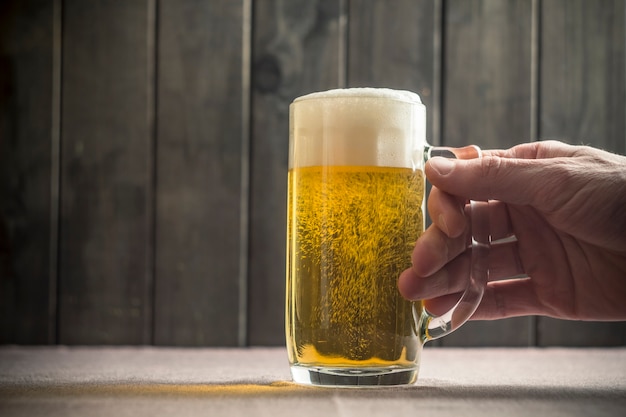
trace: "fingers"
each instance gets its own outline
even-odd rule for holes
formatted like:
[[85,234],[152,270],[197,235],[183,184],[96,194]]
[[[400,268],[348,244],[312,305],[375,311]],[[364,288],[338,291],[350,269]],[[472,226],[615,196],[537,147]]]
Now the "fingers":
[[[453,196],[438,189],[433,187],[428,199],[428,208],[430,216],[434,224],[449,237],[458,237],[467,229],[467,221],[464,211],[465,205],[465,199]],[[490,233],[494,241],[508,237],[513,235],[513,231],[509,213],[508,206],[500,201],[490,201],[489,206]]]
[[[466,200],[489,200],[489,214],[490,230],[493,241],[514,235],[510,212],[516,208],[531,206],[543,213],[552,211],[561,203],[545,196],[563,195],[564,181],[568,181],[569,188],[578,189],[569,179],[578,166],[569,158],[560,158],[574,156],[579,152],[579,148],[557,142],[523,144],[507,150],[484,150],[482,158],[453,160],[434,156],[426,163],[425,172],[433,187],[428,204],[429,212],[434,224],[417,242],[413,256],[413,267],[401,274],[398,284],[400,291],[406,298],[414,300],[425,299],[425,307],[434,314],[442,314],[449,310],[458,300],[467,283],[470,266],[470,256],[466,250],[468,233],[467,219],[464,213]],[[539,301],[530,278],[501,279],[525,274],[520,261],[517,240],[492,245],[489,257],[490,280],[481,304],[472,319],[490,319],[542,313],[543,307]]]
[[430,226],[417,241],[412,256],[412,261],[413,269],[418,276],[430,276],[450,261],[466,250],[469,242],[469,236],[465,233],[454,238],[449,238],[438,226]]
[[[506,150],[482,150],[482,157],[476,158],[479,154],[475,147],[469,147],[452,149],[459,159],[433,157],[426,163],[425,172],[433,186],[428,205],[431,218],[436,225],[450,237],[457,237],[465,228],[462,207],[467,200],[499,200],[505,203],[509,203],[533,206],[545,212],[549,212],[560,204],[553,196],[560,196],[561,200],[567,199],[566,191],[572,188],[577,191],[577,184],[570,184],[564,191],[564,183],[579,166],[572,162],[573,158],[553,158],[574,156],[581,153],[581,148],[554,141],[544,141],[519,145]],[[495,217],[492,221],[496,226],[506,224]],[[505,233],[494,229],[492,235],[505,235]]]
[[[530,278],[523,278],[504,281],[490,282],[487,286],[485,293],[481,302],[474,314],[472,315],[471,320],[490,320],[521,316],[544,314],[545,312],[536,295]],[[450,294],[424,301],[424,306],[432,315],[443,315],[453,307],[460,298],[460,294]]]
[[530,315],[543,314],[543,310],[533,287],[533,281],[529,278],[521,278],[503,281],[490,282],[487,287],[480,305],[472,317],[473,320],[487,320]]
[[469,255],[463,254],[458,257],[444,268],[427,277],[418,276],[413,269],[408,269],[401,274],[398,283],[398,287],[402,295],[409,300],[418,300],[436,298],[448,294],[453,294],[464,290],[467,285],[469,268]]
[[426,175],[433,185],[449,194],[475,200],[488,200],[495,199],[514,204],[529,204],[542,209],[548,203],[544,197],[552,191],[559,191],[562,185],[561,181],[571,162],[571,158],[547,159],[551,157],[575,154],[574,147],[556,142],[544,142],[522,145],[503,151],[484,151],[482,158],[468,159],[450,159],[439,157],[433,157],[426,164],[425,169]]
[[[520,144],[505,150],[482,150],[482,156],[497,156],[505,158],[532,159],[545,159],[559,157],[566,157],[573,156],[580,147],[572,146],[558,141],[549,140],[543,141]],[[465,159],[469,158],[461,158]]]
[[424,280],[420,277],[428,277],[439,271],[449,262],[465,251],[469,243],[467,234],[462,234],[454,238],[449,238],[437,225],[431,225],[417,241],[412,254],[412,267],[400,275],[398,282],[399,291],[407,299],[414,299],[426,298],[425,294],[437,293],[446,288],[445,277],[441,276],[447,271],[440,272],[437,279],[429,280]]
[[[510,174],[511,169],[508,165],[512,164],[509,159],[486,154],[483,158],[470,160],[455,160],[438,157],[433,158],[426,163],[425,169],[426,175],[433,186],[450,194],[476,200],[485,200],[496,199],[512,203],[527,203],[527,198],[522,197],[529,193],[528,187],[528,180],[520,181],[520,165],[528,162],[524,160],[516,161],[517,169],[515,177]],[[530,166],[526,166],[527,177],[537,176],[539,170]]]
[[490,230],[492,241],[496,241],[502,239],[514,236],[515,232],[512,225],[510,213],[508,205],[502,202],[495,200],[489,202],[489,214]]
[[465,199],[461,198],[455,197],[438,189],[433,187],[427,200],[428,210],[434,224],[449,237],[458,237],[463,233],[467,226],[466,218],[464,213]]
[[[404,297],[411,300],[430,299],[461,292],[466,288],[468,282],[471,263],[471,253],[469,250],[457,256],[452,260],[430,275],[422,276],[415,272],[415,268],[408,269],[401,274],[398,283],[398,288]],[[511,242],[493,245],[490,251],[488,260],[490,273],[489,280],[494,281],[524,274],[524,270],[519,260],[517,242]]]
[[489,271],[489,281],[496,281],[526,274],[519,256],[519,250],[518,243],[516,240],[497,244],[492,244],[488,257]]

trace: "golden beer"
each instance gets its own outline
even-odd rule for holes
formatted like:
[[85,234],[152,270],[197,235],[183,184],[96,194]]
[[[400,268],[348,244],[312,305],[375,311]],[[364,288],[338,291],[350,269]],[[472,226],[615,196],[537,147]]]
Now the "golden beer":
[[480,149],[473,146],[459,149],[431,147],[425,140],[426,110],[417,94],[406,91],[366,88],[326,90],[297,98],[290,106],[287,237],[286,339],[292,378],[297,383],[328,386],[398,385],[416,381],[423,343],[449,334],[469,319],[482,299],[488,276],[487,261],[490,246],[488,202],[470,202],[471,260],[468,270],[462,272],[468,284],[459,301],[447,312],[439,316],[430,314],[421,303],[404,300],[397,289],[397,279],[403,271],[411,267],[411,256],[416,240],[424,231],[425,161],[432,156],[471,158],[480,157]]
[[422,153],[425,129],[425,110],[416,94],[389,90],[350,89],[317,93],[296,99],[290,107],[290,144],[288,186],[288,220],[286,331],[287,345],[294,381],[313,385],[381,385],[410,383],[416,379],[422,341],[418,335],[422,311],[421,303],[413,303],[403,299],[397,288],[397,280],[401,272],[410,267],[413,247],[424,226],[423,217],[424,182]]
[[420,316],[421,306],[405,300],[399,294],[396,284],[398,276],[411,265],[411,253],[417,238],[423,231],[422,202],[424,195],[423,171],[406,168],[369,166],[314,166],[290,169],[288,180],[288,259],[287,344],[292,363],[307,366],[359,367],[367,369],[378,367],[413,368],[421,345],[416,333],[416,317]]

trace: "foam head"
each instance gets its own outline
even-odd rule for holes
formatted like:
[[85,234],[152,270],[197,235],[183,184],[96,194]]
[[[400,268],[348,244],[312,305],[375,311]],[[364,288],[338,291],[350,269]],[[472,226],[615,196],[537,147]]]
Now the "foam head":
[[289,162],[290,168],[307,166],[328,165],[379,166],[414,168],[414,153],[425,145],[425,133],[426,119],[425,108],[417,94],[408,91],[368,88],[353,88],[332,90],[314,93],[297,98],[290,106],[290,151]]

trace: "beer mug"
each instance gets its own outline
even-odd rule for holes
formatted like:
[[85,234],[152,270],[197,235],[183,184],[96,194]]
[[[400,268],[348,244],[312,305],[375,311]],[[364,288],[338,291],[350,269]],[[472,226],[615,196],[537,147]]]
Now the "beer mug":
[[411,256],[415,242],[424,230],[425,184],[424,163],[432,155],[466,158],[481,157],[477,146],[459,149],[430,147],[425,140],[426,110],[417,94],[405,91],[368,88],[353,88],[314,93],[297,98],[290,106],[287,239],[286,340],[293,381],[304,384],[328,386],[362,386],[411,384],[417,379],[422,347],[425,342],[448,334],[469,319],[481,301],[487,279],[487,255],[490,244],[487,202],[471,201],[467,210],[471,231],[467,241],[471,254],[466,290],[452,309],[442,316],[435,316],[425,310],[422,301],[411,302],[403,299],[397,288],[397,279],[402,271],[411,267]]

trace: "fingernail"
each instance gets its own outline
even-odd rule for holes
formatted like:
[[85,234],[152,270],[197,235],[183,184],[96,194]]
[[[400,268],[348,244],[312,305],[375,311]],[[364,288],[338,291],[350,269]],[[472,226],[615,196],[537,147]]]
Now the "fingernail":
[[439,175],[444,176],[450,173],[454,169],[455,165],[453,161],[447,158],[441,157],[433,157],[429,162],[432,169]]

